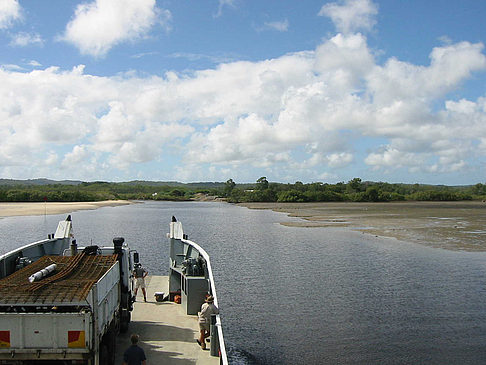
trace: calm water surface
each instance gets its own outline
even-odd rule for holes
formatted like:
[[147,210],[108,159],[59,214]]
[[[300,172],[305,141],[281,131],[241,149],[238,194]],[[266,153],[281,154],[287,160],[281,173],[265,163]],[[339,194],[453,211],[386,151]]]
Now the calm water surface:
[[[225,336],[232,364],[486,364],[486,253],[450,252],[339,229],[284,227],[278,223],[292,218],[269,211],[253,210],[221,203],[185,202],[152,202],[141,204],[72,213],[75,236],[79,244],[109,244],[114,236],[123,236],[139,252],[144,263],[152,274],[168,274],[168,246],[166,235],[172,214],[181,221],[190,239],[203,246],[211,257],[221,309]],[[53,233],[59,220],[64,219],[66,215],[15,217],[0,219],[0,253],[45,237],[47,233]]]

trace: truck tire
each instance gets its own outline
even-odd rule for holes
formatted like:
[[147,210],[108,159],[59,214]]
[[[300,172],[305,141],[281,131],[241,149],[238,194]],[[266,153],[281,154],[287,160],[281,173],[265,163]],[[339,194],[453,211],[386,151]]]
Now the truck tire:
[[116,347],[116,334],[113,330],[109,332],[109,336],[108,355],[108,365],[115,365]]
[[102,364],[106,364],[108,365],[108,346],[106,343],[102,343],[100,344],[99,363]]
[[122,316],[120,323],[120,332],[123,333],[127,332],[129,323],[131,319],[131,313],[129,312],[125,312],[128,313],[124,316]]
[[109,330],[103,337],[100,346],[100,365],[115,365],[115,355],[116,341],[116,337],[113,330]]

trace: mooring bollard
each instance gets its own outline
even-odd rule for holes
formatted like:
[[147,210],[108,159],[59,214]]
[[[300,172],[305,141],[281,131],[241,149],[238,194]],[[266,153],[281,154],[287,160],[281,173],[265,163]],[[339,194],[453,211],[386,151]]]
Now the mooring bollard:
[[212,313],[210,323],[210,355],[213,356],[219,356],[219,339],[217,331],[216,320],[216,315]]

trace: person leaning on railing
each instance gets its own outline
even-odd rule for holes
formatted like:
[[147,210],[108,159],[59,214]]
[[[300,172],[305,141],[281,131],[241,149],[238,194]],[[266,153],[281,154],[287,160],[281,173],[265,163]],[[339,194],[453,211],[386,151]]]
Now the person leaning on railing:
[[196,341],[201,347],[204,351],[206,348],[205,339],[210,336],[210,323],[212,314],[219,314],[219,309],[214,304],[214,300],[213,296],[209,295],[201,306],[201,310],[198,314],[198,319],[200,330],[200,337]]

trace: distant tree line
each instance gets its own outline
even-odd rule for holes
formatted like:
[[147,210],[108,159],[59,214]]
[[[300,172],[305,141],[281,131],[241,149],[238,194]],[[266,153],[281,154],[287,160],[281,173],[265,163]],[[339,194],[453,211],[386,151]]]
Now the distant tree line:
[[252,189],[240,188],[230,179],[226,182],[222,195],[230,202],[379,202],[402,201],[453,201],[486,199],[486,185],[480,183],[473,186],[462,187],[454,187],[439,185],[405,184],[393,184],[381,182],[364,182],[359,178],[355,178],[347,182],[340,182],[333,184],[317,182],[305,184],[298,181],[292,184],[269,183],[266,177],[260,177]]
[[55,202],[77,202],[90,201],[113,200],[166,200],[177,201],[190,200],[197,192],[209,193],[208,189],[194,189],[183,186],[157,185],[153,186],[144,184],[97,182],[85,182],[75,185],[58,184],[36,185],[0,185],[0,201],[5,202],[40,202],[44,201]]
[[412,184],[393,184],[382,182],[375,182],[363,181],[359,178],[355,178],[347,182],[340,182],[333,184],[318,182],[304,184],[298,181],[292,184],[273,183],[268,181],[266,177],[261,177],[253,184],[237,184],[231,179],[223,182],[185,184],[181,183],[170,183],[163,185],[157,182],[148,182],[144,181],[123,183],[105,182],[84,182],[77,184],[62,184],[58,183],[41,185],[17,184],[10,184],[0,185],[0,202],[75,202],[109,200],[164,200],[179,201],[190,200],[199,194],[220,197],[230,202],[378,202],[401,201],[449,201],[472,200],[486,200],[486,185],[481,183],[469,186],[455,186]]

